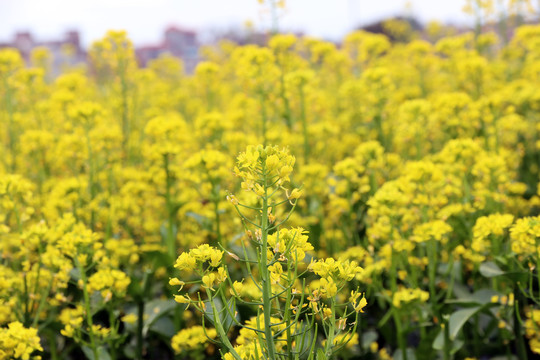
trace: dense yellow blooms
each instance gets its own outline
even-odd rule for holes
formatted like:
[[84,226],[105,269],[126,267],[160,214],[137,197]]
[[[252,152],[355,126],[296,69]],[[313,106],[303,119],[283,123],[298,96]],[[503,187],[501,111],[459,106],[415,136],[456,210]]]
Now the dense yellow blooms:
[[[89,65],[77,67],[66,65],[61,74],[52,74],[53,53],[38,47],[26,58],[14,49],[0,49],[0,358],[29,358],[43,352],[44,358],[108,355],[120,359],[134,349],[148,356],[201,358],[249,359],[271,357],[265,336],[275,336],[274,358],[301,358],[318,347],[330,358],[355,358],[369,353],[381,359],[396,358],[419,333],[422,351],[416,358],[443,358],[444,348],[428,334],[444,334],[455,312],[478,305],[479,328],[489,319],[490,338],[473,344],[476,325],[457,331],[454,357],[465,358],[470,349],[486,350],[488,339],[490,353],[519,350],[518,333],[534,353],[540,353],[538,274],[540,251],[540,121],[540,26],[531,24],[517,28],[510,38],[479,30],[507,9],[506,24],[518,21],[529,11],[530,1],[468,1],[466,7],[479,24],[476,33],[458,33],[433,22],[421,38],[405,20],[391,20],[381,24],[386,35],[356,30],[339,45],[318,39],[287,34],[270,35],[267,45],[237,45],[229,41],[204,49],[192,75],[181,61],[167,54],[139,68],[132,43],[124,31],[111,31],[89,48]],[[168,354],[153,354],[153,345]]]
[[510,228],[512,251],[519,255],[522,255],[526,257],[531,256],[536,259],[540,254],[540,246],[539,242],[540,234],[540,216],[536,217],[528,217],[516,220],[515,224]]
[[125,296],[126,290],[132,280],[123,272],[113,269],[102,269],[91,275],[88,280],[88,291],[91,293],[95,291],[99,291],[104,299],[110,299],[113,295],[118,298],[121,298]]
[[212,339],[216,338],[217,334],[215,329],[205,329],[200,326],[193,326],[193,327],[179,331],[171,340],[171,344],[175,352],[175,353],[179,354],[200,348],[203,348],[208,338]]
[[30,356],[37,351],[43,351],[43,348],[41,347],[37,329],[33,328],[26,328],[19,322],[13,322],[8,324],[8,328],[0,328],[0,359],[4,360],[13,359],[18,359],[27,360],[31,358],[34,359],[42,359],[38,356]]
[[[313,250],[313,246],[308,241],[307,231],[301,228],[295,228],[293,229],[281,229],[275,233],[268,236],[268,244],[269,250],[273,253],[290,253],[295,261],[303,261],[307,252]],[[296,199],[294,192],[289,197],[289,199]]]
[[426,302],[429,298],[429,293],[420,289],[409,289],[403,288],[394,293],[392,297],[392,303],[396,308],[400,308],[409,303],[416,301],[422,302]]

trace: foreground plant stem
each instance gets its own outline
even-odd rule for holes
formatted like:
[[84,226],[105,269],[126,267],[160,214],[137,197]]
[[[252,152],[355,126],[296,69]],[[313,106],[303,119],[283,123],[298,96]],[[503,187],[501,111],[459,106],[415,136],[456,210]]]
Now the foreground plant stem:
[[[406,344],[403,335],[403,330],[399,308],[395,307],[392,310],[394,322],[395,322],[396,329],[397,335],[396,333],[398,345],[402,353],[402,359],[407,360]],[[396,254],[392,250],[391,259],[391,279],[392,293],[394,294],[397,290],[397,279]]]
[[150,287],[150,277],[151,273],[149,271],[145,271],[143,275],[141,291],[137,303],[137,319],[136,342],[136,356],[137,360],[142,360],[144,351],[143,340],[144,317],[145,303],[145,296],[148,292]]
[[267,250],[268,238],[268,190],[267,175],[265,165],[263,164],[262,173],[263,171],[264,183],[263,185],[265,193],[263,199],[262,209],[261,230],[262,242],[260,250],[261,254],[261,260],[259,264],[262,280],[263,306],[265,333],[268,355],[270,359],[275,359],[275,349],[271,327],[271,287],[270,276],[268,268]]
[[171,191],[172,185],[172,178],[169,165],[169,154],[163,155],[164,161],[164,167],[166,178],[166,190],[165,195],[167,214],[167,231],[165,241],[168,255],[172,259],[176,256],[176,241],[174,231],[174,220],[175,214]]
[[76,257],[75,256],[74,261],[76,267],[79,271],[83,285],[83,293],[85,309],[87,323],[88,325],[88,333],[90,340],[90,345],[92,352],[94,356],[94,360],[99,360],[99,355],[97,347],[95,338],[93,332],[93,322],[91,310],[89,294],[87,290],[87,279],[86,275],[85,270]]
[[[211,292],[207,287],[206,291],[209,301],[211,305],[214,319],[214,323],[215,327],[220,339],[230,352],[236,360],[243,360],[240,356],[236,351],[233,346],[230,342],[221,322],[220,314],[215,305]],[[227,304],[222,305],[227,307]]]
[[304,92],[303,85],[301,85],[299,90],[300,94],[300,100],[301,120],[303,129],[304,151],[304,158],[305,164],[309,163],[310,150],[309,141],[308,128],[306,115],[305,102],[305,96]]
[[335,328],[336,328],[335,323],[335,298],[331,298],[331,307],[332,315],[330,318],[330,323],[331,321],[330,327],[328,332],[328,336],[326,341],[325,354],[328,358],[329,360],[331,357],[333,352],[332,350],[334,346]]
[[266,101],[264,93],[261,90],[260,95],[260,104],[261,108],[262,124],[262,129],[263,145],[266,146],[267,144],[267,125],[268,117],[266,109]]
[[527,351],[526,346],[524,340],[524,336],[521,331],[521,327],[522,325],[520,316],[519,311],[519,305],[523,303],[523,297],[521,293],[517,288],[514,291],[515,296],[514,319],[514,323],[513,325],[516,344],[516,351],[520,360],[527,360]]

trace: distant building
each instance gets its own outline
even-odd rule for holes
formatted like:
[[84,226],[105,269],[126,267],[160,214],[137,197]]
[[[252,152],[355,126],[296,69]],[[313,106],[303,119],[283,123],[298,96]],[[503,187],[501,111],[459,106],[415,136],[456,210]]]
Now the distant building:
[[62,65],[73,65],[86,62],[86,53],[82,48],[78,31],[67,31],[62,39],[51,41],[36,41],[30,32],[17,32],[11,42],[4,43],[0,43],[0,48],[12,47],[18,49],[24,59],[29,63],[32,50],[37,47],[47,47],[51,53],[53,60],[51,66],[51,70],[54,75],[60,73]]
[[186,72],[191,73],[199,60],[198,54],[199,46],[196,32],[172,26],[166,29],[163,42],[157,45],[137,47],[135,51],[140,65],[145,67],[149,61],[158,57],[164,53],[168,53],[183,60],[185,66]]
[[[230,29],[230,30],[223,32],[215,34],[213,42],[218,42],[223,40],[230,41],[236,44],[241,45],[246,45],[251,44],[261,46],[267,45],[269,38],[270,40],[271,34],[267,32],[246,31],[242,29]],[[296,36],[300,37],[304,34],[295,34]]]
[[[394,41],[405,40],[405,41],[410,40],[410,35],[412,35],[412,32],[419,32],[423,31],[423,26],[417,19],[409,17],[398,16],[374,22],[364,26],[358,28],[358,29],[373,33],[386,35],[390,40]],[[391,25],[393,23],[400,22],[406,25],[406,27],[399,30],[403,30],[408,34],[402,33],[395,33],[392,28]]]

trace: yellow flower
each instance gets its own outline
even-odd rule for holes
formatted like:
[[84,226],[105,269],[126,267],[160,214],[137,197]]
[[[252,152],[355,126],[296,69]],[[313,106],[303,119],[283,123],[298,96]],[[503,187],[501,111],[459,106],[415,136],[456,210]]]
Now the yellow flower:
[[[238,294],[240,296],[242,293],[244,286],[242,282],[234,281],[233,286],[233,288],[230,292],[232,296],[238,296],[235,294]],[[234,292],[233,290],[234,288]]]
[[169,285],[174,286],[182,286],[186,284],[182,281],[181,281],[177,278],[170,278],[169,283]]
[[122,321],[130,324],[134,324],[138,319],[137,315],[136,315],[132,313],[130,314],[124,315],[121,319]]
[[330,278],[322,278],[320,283],[321,289],[326,296],[328,297],[332,297],[336,296],[338,290],[337,286],[334,281]]
[[183,304],[187,304],[191,303],[191,299],[188,296],[184,295],[174,295],[174,300],[178,303]]
[[184,270],[194,270],[196,266],[196,259],[191,256],[190,255],[190,254],[183,252],[177,259],[175,263],[174,267],[181,271]]
[[300,190],[295,188],[295,190],[294,188],[289,196],[288,195],[289,200],[294,200],[299,198],[302,197],[303,193],[303,190]]
[[217,267],[220,265],[223,253],[222,251],[213,251],[210,256],[210,265],[213,267]]
[[212,288],[216,279],[216,273],[210,273],[208,274],[203,276],[202,279],[203,287],[208,288]]

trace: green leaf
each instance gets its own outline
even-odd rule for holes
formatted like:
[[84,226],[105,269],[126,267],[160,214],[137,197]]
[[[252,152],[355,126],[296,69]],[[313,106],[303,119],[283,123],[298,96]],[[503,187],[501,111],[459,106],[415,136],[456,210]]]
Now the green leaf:
[[[407,348],[406,350],[407,360],[416,360],[416,356],[414,350],[410,348]],[[404,358],[401,349],[397,349],[394,353],[393,355],[393,359],[396,360],[403,360]]]
[[313,327],[309,324],[303,323],[305,322],[299,321],[300,327],[297,328],[292,336],[297,339],[296,342],[298,346],[297,352],[298,351],[301,359],[305,359],[308,357],[304,356],[310,351],[312,342],[314,335]]
[[[160,234],[162,238],[163,239],[167,239],[169,235],[168,234],[168,222],[164,221],[160,227]],[[178,231],[178,227],[175,225],[173,225],[172,230],[173,234],[172,234],[174,238],[176,238]]]
[[470,293],[469,289],[463,284],[457,283],[455,283],[453,289],[453,293],[456,298],[461,298],[465,296],[468,296]]
[[[237,313],[236,305],[233,298],[230,299],[227,304],[230,311],[224,308],[221,300],[217,298],[213,300],[222,325],[226,333],[234,323],[234,319],[230,315],[231,313],[236,315],[236,320],[240,320]],[[215,320],[211,305],[208,299],[204,302],[208,311],[205,312],[205,316],[211,323],[213,325],[215,324]]]
[[144,313],[145,315],[145,319],[143,329],[143,334],[145,337],[152,325],[161,317],[172,311],[177,304],[174,300],[162,300],[156,299],[149,302],[145,304],[145,309]]
[[328,359],[323,349],[319,348],[317,352],[317,355],[316,360],[326,360]]
[[134,341],[133,341],[130,343],[125,344],[122,348],[124,356],[130,359],[134,359],[137,357],[135,345]]
[[491,262],[485,262],[480,265],[479,272],[485,277],[489,278],[504,275],[504,271],[501,270],[495,263]]
[[172,338],[175,334],[175,328],[174,324],[170,318],[168,317],[160,317],[160,318],[153,322],[153,323],[149,328],[149,330],[155,333],[162,335],[166,338]]
[[457,299],[451,299],[446,301],[447,304],[457,304],[469,306],[474,305],[486,305],[491,303],[491,298],[494,296],[499,296],[502,294],[491,289],[481,289],[471,294],[469,293],[460,294]]
[[497,277],[500,276],[504,276],[511,280],[515,282],[526,282],[528,274],[525,272],[516,271],[508,272],[503,271],[498,265],[493,262],[485,262],[480,265],[479,271],[482,275],[487,278]]
[[363,332],[362,337],[362,342],[361,340],[362,348],[365,349],[369,349],[370,345],[378,339],[378,333],[374,331],[370,330]]
[[92,350],[90,347],[84,345],[83,347],[82,345],[82,350],[86,357],[90,360],[111,360],[111,358],[108,352],[105,348],[105,347],[101,346],[97,348],[98,355],[98,359],[96,359]]
[[436,350],[443,350],[444,348],[444,333],[442,329],[441,329],[436,337],[433,342],[433,348]]
[[471,308],[459,310],[450,315],[449,324],[449,336],[451,340],[454,340],[466,322],[475,314],[482,309],[482,306],[477,306]]
[[[433,343],[433,348],[436,350],[443,351],[444,349],[444,332],[442,329],[438,334]],[[451,354],[454,354],[461,349],[461,348],[464,344],[464,342],[458,339],[457,340],[451,341],[451,348],[450,350]]]
[[186,212],[185,216],[189,217],[193,219],[201,226],[205,229],[212,229],[213,224],[213,220],[205,216],[198,214],[194,212]]
[[74,268],[70,270],[69,274],[72,279],[76,282],[80,280],[81,278],[81,274],[78,268]]
[[378,327],[380,328],[384,326],[386,323],[391,317],[393,313],[393,307],[391,307],[382,318],[379,322],[377,326]]
[[102,296],[101,293],[96,291],[90,295],[90,305],[91,311],[93,315],[100,311],[100,310],[104,308],[105,304]]

